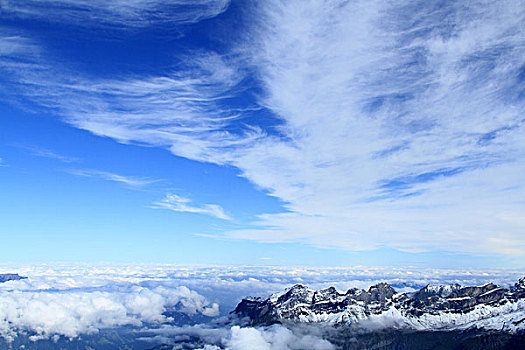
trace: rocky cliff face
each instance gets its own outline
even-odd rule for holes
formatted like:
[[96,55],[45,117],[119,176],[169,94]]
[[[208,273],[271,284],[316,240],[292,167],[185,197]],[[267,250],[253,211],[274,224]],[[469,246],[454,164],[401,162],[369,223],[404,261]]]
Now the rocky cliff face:
[[519,332],[525,328],[525,279],[521,279],[510,289],[500,287],[491,283],[481,286],[463,287],[457,284],[442,286],[434,286],[428,285],[415,293],[397,293],[390,285],[383,283],[372,286],[368,290],[350,289],[345,293],[341,293],[332,287],[320,290],[314,290],[302,285],[296,285],[281,294],[274,295],[267,299],[253,298],[242,300],[233,312],[242,317],[248,317],[252,324],[269,324],[277,322],[319,322],[332,324],[381,328],[404,328],[422,330],[447,329],[463,329],[473,327]]

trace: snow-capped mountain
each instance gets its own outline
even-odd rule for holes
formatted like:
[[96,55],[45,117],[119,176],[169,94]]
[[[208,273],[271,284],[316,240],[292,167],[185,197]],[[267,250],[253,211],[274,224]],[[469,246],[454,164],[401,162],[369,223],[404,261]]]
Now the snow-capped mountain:
[[342,294],[332,287],[326,289],[314,290],[299,284],[294,286],[282,293],[273,295],[266,299],[256,298],[243,299],[237,306],[233,313],[250,319],[252,324],[268,324],[278,322],[304,322],[308,323],[319,322],[342,326],[353,326],[371,329],[398,328],[406,328],[418,330],[428,330],[465,329],[474,327],[512,332],[523,332],[525,328],[525,278],[520,280],[510,289],[500,287],[491,283],[481,286],[463,287],[457,284],[441,286],[428,285],[416,292],[408,293],[397,293],[389,284],[381,283],[373,286],[366,290],[353,288]]

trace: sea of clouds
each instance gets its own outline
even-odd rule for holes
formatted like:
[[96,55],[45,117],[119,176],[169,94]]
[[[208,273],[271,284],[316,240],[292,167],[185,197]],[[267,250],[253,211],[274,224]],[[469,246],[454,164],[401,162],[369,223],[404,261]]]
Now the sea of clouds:
[[[319,335],[311,334],[311,330],[291,329],[281,326],[261,328],[241,327],[224,322],[225,317],[244,296],[265,296],[299,283],[318,288],[334,286],[342,292],[351,287],[365,288],[382,281],[390,283],[399,291],[411,291],[428,284],[459,283],[465,285],[483,284],[491,281],[507,287],[523,275],[523,271],[508,269],[466,270],[366,267],[265,267],[243,266],[203,266],[103,264],[91,265],[86,264],[28,265],[4,264],[0,266],[0,273],[16,272],[29,278],[0,284],[0,336],[10,343],[21,333],[26,334],[32,340],[65,338],[74,339],[83,334],[94,335],[103,330],[122,327],[134,327],[141,332],[141,337],[153,343],[176,343],[181,337],[199,339],[199,346],[208,345],[203,349],[245,349],[248,343],[251,349],[301,349],[306,343],[317,349],[332,349],[331,344]],[[199,320],[187,325],[176,324],[169,313],[170,309]]]
[[146,330],[146,334],[150,334],[150,338],[142,338],[151,342],[172,345],[174,349],[188,349],[217,350],[221,349],[236,350],[252,349],[257,350],[287,350],[302,349],[325,350],[335,349],[334,345],[324,338],[327,334],[326,330],[310,327],[288,327],[281,325],[274,325],[267,327],[242,327],[237,325],[220,327],[220,324],[210,324],[181,327],[162,327],[158,329]]

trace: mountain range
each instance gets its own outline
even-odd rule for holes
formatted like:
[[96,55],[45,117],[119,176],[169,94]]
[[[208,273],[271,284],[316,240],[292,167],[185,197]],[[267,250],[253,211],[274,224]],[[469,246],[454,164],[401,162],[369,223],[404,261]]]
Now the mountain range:
[[491,283],[480,286],[470,286],[464,287],[458,284],[434,286],[428,285],[415,292],[407,293],[399,293],[387,283],[380,283],[371,287],[367,290],[352,288],[342,294],[333,287],[319,290],[313,290],[299,283],[281,293],[274,294],[267,298],[246,298],[239,303],[232,314],[247,318],[251,325],[267,325],[275,323],[319,323],[342,327],[347,327],[373,330],[400,329],[422,331],[480,329],[501,331],[514,334],[525,334],[525,277],[509,288],[504,288]]

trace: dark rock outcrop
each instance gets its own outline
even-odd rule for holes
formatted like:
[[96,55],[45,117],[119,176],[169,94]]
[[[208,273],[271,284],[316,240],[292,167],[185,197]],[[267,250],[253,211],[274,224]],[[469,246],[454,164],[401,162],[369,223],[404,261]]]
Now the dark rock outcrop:
[[21,276],[16,273],[8,273],[6,274],[0,274],[0,283],[15,280],[27,279],[27,277],[25,277]]

